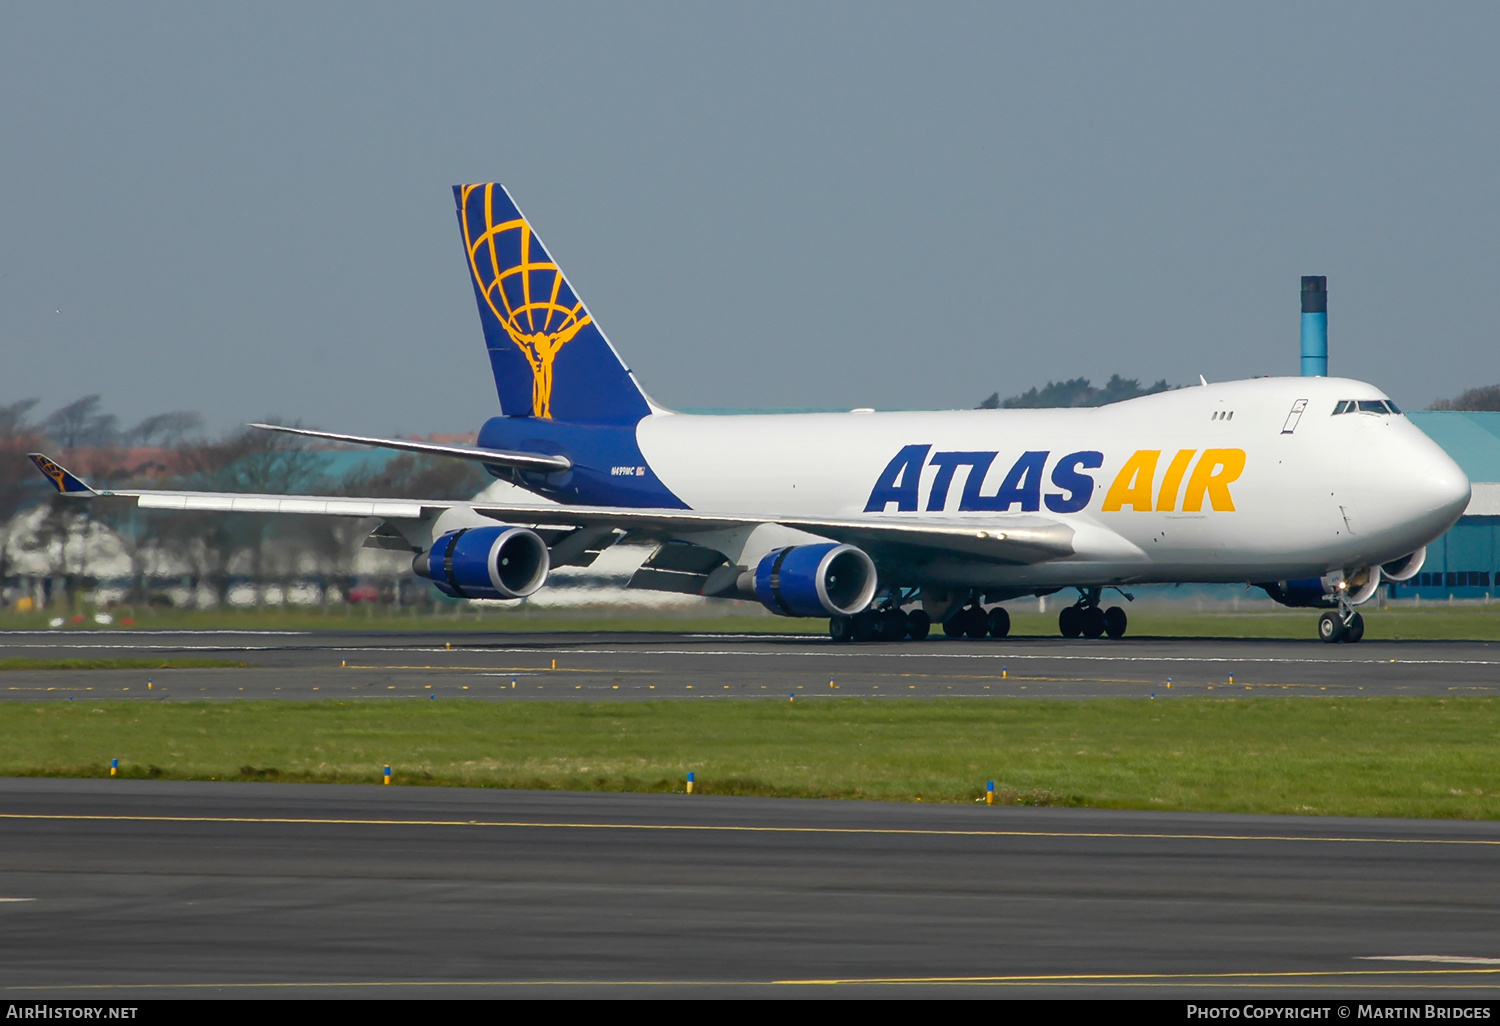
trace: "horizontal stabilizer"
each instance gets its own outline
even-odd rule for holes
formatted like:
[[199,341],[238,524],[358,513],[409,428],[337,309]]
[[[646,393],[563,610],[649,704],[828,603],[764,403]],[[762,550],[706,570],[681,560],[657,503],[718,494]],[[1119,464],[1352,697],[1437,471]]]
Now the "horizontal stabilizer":
[[271,424],[251,423],[253,428],[347,443],[450,458],[454,458],[542,473],[565,471],[571,467],[571,461],[561,455],[548,455],[447,445],[403,439],[390,439],[329,432]]

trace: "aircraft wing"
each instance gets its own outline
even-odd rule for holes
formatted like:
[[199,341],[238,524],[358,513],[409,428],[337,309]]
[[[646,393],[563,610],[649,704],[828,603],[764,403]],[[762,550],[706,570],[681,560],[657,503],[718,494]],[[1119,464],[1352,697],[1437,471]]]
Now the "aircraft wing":
[[290,495],[164,490],[125,490],[95,489],[41,453],[29,453],[28,457],[43,475],[49,479],[60,493],[86,498],[103,497],[135,498],[141,508],[220,512],[290,513],[393,518],[420,518],[426,510],[439,510],[467,504],[454,502],[379,498],[352,498],[306,495]]
[[81,497],[133,497],[142,508],[194,511],[281,513],[415,519],[450,508],[463,507],[500,522],[530,526],[607,527],[623,529],[636,538],[662,541],[689,538],[696,534],[768,524],[779,525],[866,548],[872,555],[921,560],[951,553],[995,563],[1031,564],[1073,555],[1073,530],[1061,522],[1027,514],[993,516],[982,522],[952,518],[914,519],[874,515],[847,519],[734,514],[673,509],[579,506],[536,506],[431,500],[159,490],[96,490],[41,453],[28,456],[59,492]]
[[618,527],[636,538],[663,540],[679,539],[699,533],[772,523],[869,549],[872,555],[888,554],[903,558],[930,558],[939,554],[958,554],[998,563],[1037,563],[1073,554],[1073,530],[1058,521],[1027,515],[993,517],[982,523],[955,519],[925,519],[921,521],[877,516],[846,519],[731,514],[670,509],[559,506],[547,508],[474,503],[474,512],[505,522],[542,526]]

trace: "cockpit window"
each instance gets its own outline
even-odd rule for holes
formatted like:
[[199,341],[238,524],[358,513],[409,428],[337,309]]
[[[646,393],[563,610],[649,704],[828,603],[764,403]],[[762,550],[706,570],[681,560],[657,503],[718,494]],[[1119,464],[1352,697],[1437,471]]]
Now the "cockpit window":
[[1387,400],[1347,400],[1338,402],[1333,412],[1333,416],[1347,413],[1364,412],[1384,415],[1401,413],[1394,403]]

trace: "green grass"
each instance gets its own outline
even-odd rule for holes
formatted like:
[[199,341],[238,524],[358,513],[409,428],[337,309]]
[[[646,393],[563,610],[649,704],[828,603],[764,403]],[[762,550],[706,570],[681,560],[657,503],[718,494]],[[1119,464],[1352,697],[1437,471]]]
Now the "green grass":
[[252,665],[241,661],[206,658],[61,658],[2,657],[0,661],[0,671],[25,670],[80,670],[242,668]]
[[[93,623],[91,612],[82,623],[58,628],[99,630],[358,630],[472,632],[553,632],[588,631],[714,633],[723,632],[825,634],[827,620],[777,617],[747,604],[727,603],[700,611],[656,611],[625,607],[558,609],[460,607],[438,613],[380,611],[370,607],[232,609],[228,610],[115,609],[116,623],[104,629]],[[1314,637],[1318,610],[1290,610],[1259,603],[1246,611],[1196,610],[1188,603],[1151,602],[1129,606],[1130,636],[1259,638],[1304,640]],[[1406,639],[1500,641],[1500,604],[1446,604],[1363,609],[1367,639]],[[1056,637],[1056,598],[1048,600],[1048,613],[1037,613],[1035,601],[1010,603],[1014,637]],[[0,629],[43,630],[58,611],[27,612],[0,611]],[[117,621],[126,615],[135,622],[129,627]]]
[[[369,606],[360,607],[232,609],[224,610],[114,609],[115,623],[105,627],[93,622],[92,608],[79,624],[68,623],[57,630],[288,630],[297,631],[352,630],[356,631],[529,632],[567,631],[827,633],[827,620],[782,618],[748,605],[727,606],[698,613],[629,608],[539,609],[459,606],[436,613],[425,610],[388,611]],[[53,609],[27,613],[0,609],[0,630],[48,630],[50,620],[67,612]],[[134,621],[128,625],[119,622],[124,617]]]
[[993,779],[1003,802],[1140,809],[1500,819],[1500,699],[1456,698],[1095,700],[1082,702],[998,699],[904,700],[819,698],[787,701],[601,703],[479,702],[4,703],[0,708],[0,775],[105,776],[110,758],[119,758],[125,776],[351,782],[375,782],[387,762],[400,783],[629,791],[677,791],[691,769],[701,793],[974,802]]
[[[1319,610],[1274,608],[1240,612],[1179,610],[1167,603],[1139,606],[1127,606],[1130,636],[1283,639],[1305,640],[1315,637]],[[1366,624],[1365,638],[1372,640],[1459,640],[1500,641],[1500,603],[1490,605],[1396,606],[1381,610],[1372,605],[1360,608]],[[1049,599],[1049,613],[1037,614],[1034,602],[1027,610],[1011,608],[1013,636],[1057,636],[1056,608]]]

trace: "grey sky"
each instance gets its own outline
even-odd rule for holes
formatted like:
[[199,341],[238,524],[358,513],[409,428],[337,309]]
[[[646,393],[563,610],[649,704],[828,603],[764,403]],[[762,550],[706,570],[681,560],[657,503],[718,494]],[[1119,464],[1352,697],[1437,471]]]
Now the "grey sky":
[[0,5],[0,402],[37,394],[50,406],[96,390],[126,422],[167,408],[201,408],[215,429],[267,414],[367,432],[473,429],[496,408],[448,189],[455,181],[504,181],[653,397],[684,407],[954,407],[1076,374],[1190,381],[1297,371],[1298,275],[1329,275],[1331,371],[1371,379],[1409,407],[1500,378],[1499,187],[1500,5],[537,4],[533,5],[9,4]]

